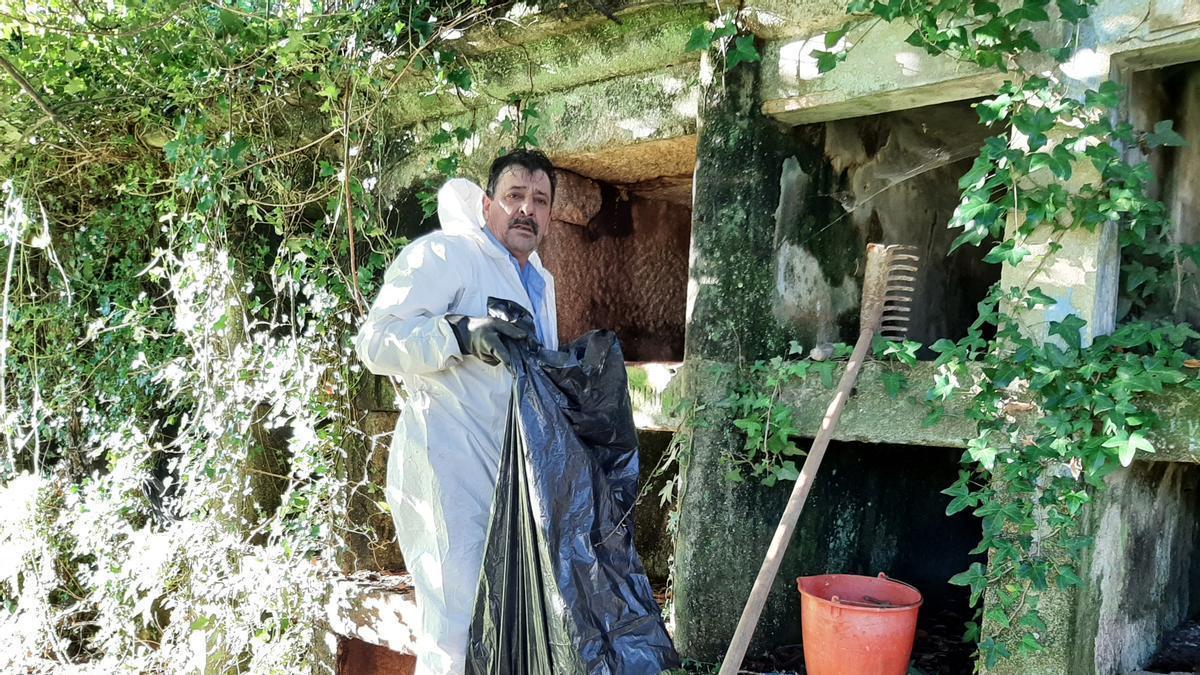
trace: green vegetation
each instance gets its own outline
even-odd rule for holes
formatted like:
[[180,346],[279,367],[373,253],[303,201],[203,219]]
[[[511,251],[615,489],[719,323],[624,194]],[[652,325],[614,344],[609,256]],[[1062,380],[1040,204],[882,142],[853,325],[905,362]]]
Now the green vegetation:
[[[346,472],[347,449],[368,442],[357,429],[350,388],[362,377],[348,338],[400,240],[388,235],[390,199],[381,198],[380,181],[411,140],[388,122],[389,97],[400,84],[418,82],[429,96],[462,96],[472,88],[471,63],[451,48],[460,32],[493,20],[493,7],[472,1],[45,0],[39,3],[0,2],[3,213],[0,236],[5,268],[0,335],[0,432],[3,436],[0,592],[0,670],[48,671],[84,661],[104,672],[297,671],[312,668],[327,577],[337,571],[349,520],[345,508],[353,491],[377,503],[382,489]],[[533,142],[536,130],[520,114],[509,121],[513,142]],[[451,154],[428,173],[455,169]]]

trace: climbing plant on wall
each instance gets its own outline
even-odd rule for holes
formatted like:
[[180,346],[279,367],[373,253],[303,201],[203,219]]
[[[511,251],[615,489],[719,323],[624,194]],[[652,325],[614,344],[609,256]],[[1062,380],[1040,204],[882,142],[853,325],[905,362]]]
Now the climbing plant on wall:
[[[390,123],[389,105],[401,82],[422,81],[425,95],[461,95],[473,87],[470,62],[452,48],[460,32],[492,19],[495,3],[472,1],[44,0],[38,3],[0,1],[0,178],[3,323],[0,327],[0,490],[5,507],[0,515],[0,671],[44,672],[83,662],[105,672],[309,671],[328,577],[339,568],[345,531],[361,526],[345,516],[350,493],[381,501],[377,488],[346,472],[347,453],[367,442],[356,428],[351,389],[360,376],[349,337],[400,239],[389,234],[390,203],[380,192],[391,164],[411,153],[414,137]],[[511,116],[513,144],[537,142],[531,114]],[[428,171],[452,172],[455,153],[448,147]]]
[[[848,23],[826,35],[824,48],[811,53],[822,73],[837,67],[876,23],[902,21],[913,28],[906,42],[932,54],[1005,73],[1010,77],[995,95],[975,105],[981,123],[996,130],[959,183],[963,198],[947,226],[962,230],[953,247],[986,245],[984,261],[1017,266],[1027,283],[999,282],[979,305],[979,315],[962,340],[935,342],[937,374],[927,393],[932,424],[940,418],[943,403],[954,396],[969,397],[967,412],[979,434],[968,443],[958,480],[944,492],[951,498],[947,513],[969,512],[982,519],[983,539],[973,553],[988,556],[949,581],[970,589],[970,603],[981,608],[966,637],[978,641],[982,663],[989,666],[1015,653],[1041,652],[1047,638],[1040,602],[1046,590],[1081,586],[1080,562],[1089,545],[1078,520],[1109,475],[1155,449],[1150,434],[1160,421],[1142,398],[1171,385],[1200,389],[1191,352],[1200,334],[1174,318],[1178,274],[1197,261],[1196,248],[1174,243],[1164,206],[1151,196],[1154,175],[1133,151],[1184,144],[1168,119],[1142,131],[1121,120],[1122,88],[1113,82],[1082,83],[1065,76],[1078,53],[1080,27],[1096,0],[1028,0],[1015,4],[976,0],[908,1],[852,0]],[[1121,245],[1121,316],[1115,331],[1087,342],[1088,327],[1080,317],[1062,310],[1045,327],[1032,324],[1035,310],[1053,310],[1056,301],[1033,281],[1063,248],[1063,239],[1078,230],[1096,231],[1113,228]],[[767,484],[792,476],[796,450],[786,436],[796,430],[779,424],[779,382],[809,374],[807,362],[782,359],[755,364],[730,401],[747,436],[747,453],[731,460],[730,478],[759,477]],[[878,343],[877,357],[912,361],[905,348]],[[898,371],[887,386],[893,396],[910,385]]]

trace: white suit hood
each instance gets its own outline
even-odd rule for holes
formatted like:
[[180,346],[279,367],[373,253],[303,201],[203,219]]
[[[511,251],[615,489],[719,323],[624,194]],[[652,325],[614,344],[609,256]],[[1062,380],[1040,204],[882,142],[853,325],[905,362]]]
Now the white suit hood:
[[464,178],[455,178],[448,181],[438,190],[438,215],[442,230],[450,234],[474,234],[483,228],[485,222],[483,214],[482,200],[485,195],[484,190],[473,182]]

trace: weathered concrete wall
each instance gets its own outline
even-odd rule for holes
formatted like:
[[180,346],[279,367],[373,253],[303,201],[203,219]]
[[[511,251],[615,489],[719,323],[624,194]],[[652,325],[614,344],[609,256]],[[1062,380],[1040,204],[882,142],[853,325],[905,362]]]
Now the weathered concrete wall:
[[[701,376],[713,366],[780,354],[792,336],[773,313],[777,289],[774,266],[778,242],[776,217],[785,162],[790,156],[798,171],[810,176],[822,173],[821,139],[798,136],[759,115],[757,70],[745,66],[705,84],[702,92],[693,217],[685,385],[688,398],[703,409],[703,421],[693,429],[693,445],[685,467],[675,571],[675,640],[683,656],[714,661],[727,647],[775,522],[787,497],[787,487],[767,488],[729,483],[724,477],[722,458],[745,442],[733,431],[728,410],[717,405],[729,394],[729,378]],[[790,589],[798,568],[787,561],[758,629],[752,651],[795,639],[794,591]],[[817,190],[798,198],[816,198]]]
[[[362,570],[393,572],[404,570],[403,558],[396,541],[393,519],[384,506],[384,489],[386,485],[387,461],[389,446],[398,416],[396,412],[372,410],[363,413],[359,426],[365,438],[348,448],[346,460],[348,487],[347,521],[342,529],[345,551],[339,558],[344,572],[351,573]],[[390,387],[385,378],[370,378],[382,380],[371,384]]]
[[677,475],[676,467],[663,466],[659,474],[654,474],[668,451],[674,435],[669,432],[642,431],[638,433],[639,445],[639,458],[641,469],[639,493],[640,497],[635,513],[635,545],[650,580],[657,588],[665,585],[670,573],[670,561],[674,552],[673,545],[674,541],[669,530],[669,510],[662,505],[659,494],[663,487]]
[[[599,211],[583,225],[556,221],[539,251],[557,283],[560,341],[572,340],[588,330],[602,328],[614,330],[620,338],[626,358],[631,361],[681,361],[683,354],[685,296],[687,285],[687,256],[690,233],[691,210],[671,203],[627,196],[607,186]],[[566,202],[558,209],[571,210]]]
[[1197,592],[1191,585],[1196,553],[1198,512],[1200,508],[1200,466],[1171,463],[1139,463],[1108,478],[1108,488],[1089,509],[1088,526],[1095,538],[1088,562],[1087,589],[1080,597],[1074,660],[1080,673],[1120,675],[1146,665],[1163,635],[1188,618]]

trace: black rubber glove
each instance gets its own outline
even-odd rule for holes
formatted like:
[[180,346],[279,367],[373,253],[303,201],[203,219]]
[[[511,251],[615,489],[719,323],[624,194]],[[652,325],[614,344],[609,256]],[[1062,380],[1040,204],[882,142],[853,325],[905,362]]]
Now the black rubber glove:
[[506,344],[527,339],[529,335],[525,330],[508,321],[491,317],[469,317],[461,315],[447,315],[446,319],[452,328],[463,355],[474,355],[490,365],[506,363],[509,356],[509,349]]

